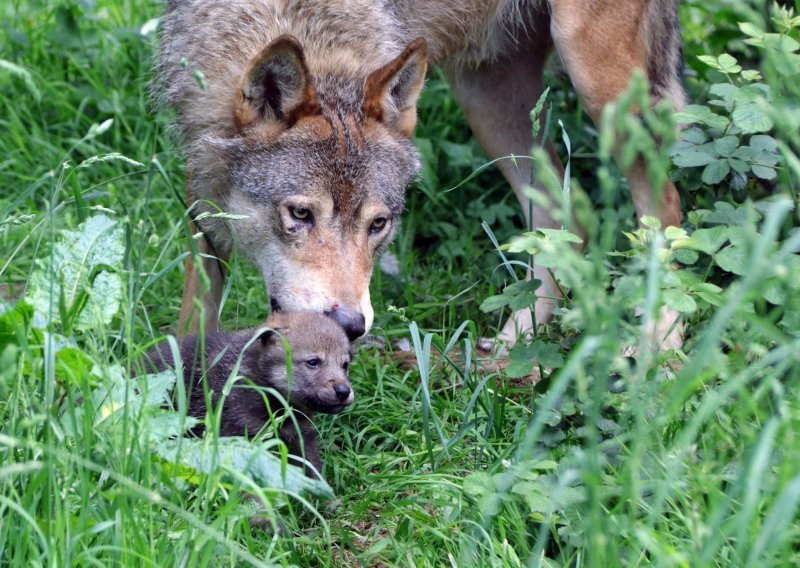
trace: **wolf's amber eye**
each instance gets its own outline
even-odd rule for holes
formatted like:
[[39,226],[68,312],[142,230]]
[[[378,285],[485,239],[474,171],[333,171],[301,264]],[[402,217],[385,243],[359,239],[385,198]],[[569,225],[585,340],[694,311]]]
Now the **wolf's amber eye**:
[[385,227],[387,223],[387,219],[383,217],[379,217],[374,220],[371,224],[369,230],[370,234],[374,234],[382,231]]
[[306,366],[313,369],[318,368],[320,364],[320,359],[317,358],[313,358],[306,361],[305,362]]
[[289,210],[291,216],[295,219],[301,221],[310,221],[311,217],[311,212],[308,208],[304,207],[290,207]]

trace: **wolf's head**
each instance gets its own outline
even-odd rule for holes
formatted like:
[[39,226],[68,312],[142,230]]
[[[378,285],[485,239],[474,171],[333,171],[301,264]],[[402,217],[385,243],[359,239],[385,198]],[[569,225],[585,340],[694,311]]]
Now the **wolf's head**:
[[273,309],[306,310],[328,313],[344,328],[351,339],[364,334],[373,322],[369,285],[374,260],[392,240],[404,206],[405,188],[419,169],[419,159],[410,139],[416,120],[416,102],[422,86],[426,67],[426,46],[423,39],[412,41],[400,55],[367,76],[355,77],[342,74],[310,74],[301,45],[289,35],[276,39],[254,59],[242,77],[233,104],[236,132],[228,139],[210,141],[229,175],[227,195],[220,197],[227,212],[247,216],[230,224],[236,244],[259,268],[266,281]]

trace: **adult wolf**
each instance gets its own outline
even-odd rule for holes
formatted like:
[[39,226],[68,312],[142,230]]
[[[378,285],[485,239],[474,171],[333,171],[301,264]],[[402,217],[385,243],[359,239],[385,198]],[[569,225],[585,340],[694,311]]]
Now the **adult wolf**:
[[[170,0],[163,24],[158,84],[162,101],[175,107],[187,158],[187,195],[198,211],[219,209],[248,217],[233,222],[207,217],[198,223],[204,235],[199,248],[225,261],[235,243],[262,271],[273,307],[329,312],[353,338],[365,333],[373,319],[368,287],[374,259],[390,241],[403,207],[405,187],[418,169],[418,157],[410,141],[416,118],[415,103],[422,87],[427,61],[441,64],[478,140],[491,158],[527,154],[533,142],[527,114],[542,92],[542,68],[554,46],[592,118],[597,120],[604,106],[621,94],[635,68],[647,73],[653,95],[681,105],[683,97],[679,76],[681,53],[677,14],[678,0],[243,0]],[[640,161],[626,171],[638,215],[657,215],[665,226],[680,222],[680,200],[673,185],[652,189]],[[207,329],[216,329],[225,273],[222,263],[206,257],[203,265],[211,280],[211,291],[203,297]],[[181,319],[183,329],[197,324],[193,308],[198,289],[197,270],[188,260]],[[523,186],[531,176],[529,161],[501,160],[498,165],[523,203]],[[547,272],[535,275],[544,282],[536,309],[538,322],[549,318],[556,288]],[[511,319],[501,337],[513,339],[515,329],[526,331],[532,324],[524,315]],[[536,227],[554,226],[548,212],[537,210],[532,221]]]

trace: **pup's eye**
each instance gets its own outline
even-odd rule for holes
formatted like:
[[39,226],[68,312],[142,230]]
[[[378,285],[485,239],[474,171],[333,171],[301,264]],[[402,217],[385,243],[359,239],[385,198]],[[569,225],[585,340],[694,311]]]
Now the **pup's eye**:
[[297,206],[289,207],[289,211],[292,218],[299,221],[305,221],[307,222],[311,220],[312,216],[310,209],[305,207]]
[[381,217],[374,219],[369,228],[370,234],[375,234],[383,230],[387,223],[387,218]]
[[306,366],[313,369],[318,368],[321,362],[319,358],[314,358],[306,361],[305,362]]
[[347,372],[349,365],[349,363],[348,362],[344,362],[342,365],[342,369],[346,372]]

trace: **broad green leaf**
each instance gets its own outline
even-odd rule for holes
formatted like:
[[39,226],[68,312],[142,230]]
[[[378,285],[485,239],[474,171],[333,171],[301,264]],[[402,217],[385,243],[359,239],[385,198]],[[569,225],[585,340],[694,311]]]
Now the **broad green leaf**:
[[714,211],[710,212],[705,220],[708,223],[716,223],[730,225],[742,225],[748,223],[754,223],[760,219],[760,215],[752,209],[744,207],[736,207],[726,202],[716,202],[714,205]]
[[546,344],[542,344],[537,355],[538,362],[546,368],[559,368],[563,366],[564,360],[558,345],[553,343]]
[[763,165],[772,167],[778,164],[779,159],[777,153],[770,153],[762,152],[755,156],[754,161],[759,165]]
[[736,86],[729,83],[717,83],[712,85],[709,89],[710,93],[721,98],[724,102],[729,104],[733,102],[733,98],[738,89]]
[[728,135],[714,141],[714,147],[719,155],[727,157],[731,156],[735,150],[739,145],[739,140],[737,136]]
[[723,289],[716,285],[712,283],[706,282],[699,282],[691,286],[692,292],[699,292],[701,291],[709,293],[720,294],[723,292]]
[[521,495],[525,502],[531,512],[547,515],[551,514],[556,511],[557,505],[546,494],[542,492],[542,487],[533,482],[525,481],[517,484],[512,488],[512,492]]
[[722,130],[726,128],[730,122],[726,117],[713,113],[708,107],[701,105],[686,105],[680,112],[676,113],[675,118],[678,123],[683,124],[698,123],[705,124],[713,128]]
[[536,291],[541,284],[540,280],[533,279],[531,280],[521,280],[508,285],[503,291],[504,294],[510,296],[515,296],[526,293],[532,293]]
[[548,368],[558,368],[563,366],[564,361],[557,344],[549,344],[537,340],[530,344],[519,343],[513,347],[509,353],[510,362],[506,370],[508,376],[514,378],[524,377],[531,373],[535,363],[538,363]]
[[702,174],[702,179],[705,184],[716,184],[722,181],[730,172],[731,167],[727,159],[718,159],[706,166]]
[[543,228],[536,231],[540,233],[547,239],[557,241],[579,244],[583,244],[583,240],[577,235],[569,231],[562,229],[551,229]]
[[714,257],[715,261],[719,267],[728,272],[738,275],[743,275],[746,271],[746,264],[745,266],[746,254],[743,246],[728,246],[717,253]]
[[740,30],[745,34],[753,38],[760,38],[764,36],[764,31],[759,28],[755,25],[749,22],[740,22],[738,25]]
[[708,66],[714,69],[720,70],[720,67],[716,57],[708,55],[701,55],[696,58]]
[[511,351],[509,356],[510,362],[505,370],[508,377],[515,378],[527,377],[532,371],[535,363],[534,358],[535,356],[527,346],[523,345],[516,345]]
[[310,494],[323,498],[333,498],[334,494],[326,481],[308,478],[302,469],[296,466],[282,463],[281,459],[269,451],[263,444],[237,437],[225,437],[216,439],[207,438],[197,439],[173,439],[154,445],[154,450],[164,459],[172,463],[187,466],[198,472],[208,474],[223,472],[231,472],[230,478],[234,479],[242,474],[250,476],[263,488],[277,489],[294,494]]
[[770,86],[764,83],[755,83],[738,88],[734,95],[734,99],[736,103],[758,102],[762,100],[771,101],[772,95],[772,90]]
[[755,150],[749,146],[741,146],[736,148],[734,152],[730,155],[734,158],[745,161],[751,161],[755,155]]
[[149,421],[149,435],[148,440],[151,445],[159,444],[182,435],[197,425],[201,423],[201,421],[191,416],[183,416],[179,413],[174,411],[158,408],[151,410],[151,415]]
[[495,479],[489,474],[484,472],[478,471],[470,474],[464,479],[462,486],[462,491],[468,495],[477,496],[482,496],[488,493],[493,493],[495,490]]
[[707,139],[707,137],[703,130],[696,128],[685,128],[680,133],[680,139],[687,142],[691,143],[693,145],[699,145],[705,143]]
[[699,254],[695,251],[690,249],[678,249],[675,254],[675,260],[680,263],[686,265],[692,265],[696,263],[699,258]]
[[160,406],[170,400],[170,394],[176,382],[176,374],[174,369],[168,369],[161,372],[142,376],[137,378],[138,384],[137,388],[139,392],[146,393],[145,405],[149,407]]
[[729,165],[737,172],[741,174],[745,174],[750,169],[750,165],[746,162],[735,158],[729,158],[728,161]]
[[67,310],[79,310],[75,324],[75,329],[88,330],[108,325],[119,310],[122,294],[122,281],[119,274],[109,271],[121,267],[124,253],[123,231],[118,222],[100,213],[88,219],[77,227],[75,231],[63,230],[54,246],[51,256],[38,259],[25,300],[50,321],[59,315],[59,306],[62,295]]
[[68,412],[64,412],[60,417],[62,427],[66,434],[70,436],[79,437],[82,429],[74,430],[73,425],[80,425],[87,410],[87,406],[91,407],[93,419],[92,425],[95,430],[109,428],[118,423],[124,415],[133,416],[138,416],[142,408],[144,398],[136,395],[136,382],[129,379],[126,373],[120,365],[103,366],[95,365],[89,373],[89,380],[96,386],[82,405],[73,410],[76,420],[74,424]]
[[745,40],[745,42],[751,45],[763,46],[769,50],[778,52],[783,56],[787,56],[800,49],[800,43],[790,36],[776,33],[765,33],[758,39]]
[[763,79],[763,77],[759,71],[755,70],[744,70],[741,74],[742,78],[747,81],[759,81]]
[[753,165],[752,170],[753,174],[759,178],[767,180],[773,179],[778,175],[775,169],[769,166]]
[[663,292],[664,303],[671,309],[680,313],[693,313],[697,308],[696,303],[692,297],[682,290],[675,288],[670,288]]
[[732,56],[726,53],[724,53],[717,57],[718,66],[719,65],[718,69],[724,73],[731,74],[735,74],[739,73],[743,69],[737,64],[737,60]]
[[596,424],[598,430],[602,432],[607,433],[613,434],[621,430],[621,426],[613,420],[601,417],[597,419]]
[[510,297],[500,294],[502,295],[495,295],[487,297],[480,305],[480,310],[485,313],[491,312],[501,308],[507,306],[510,299]]
[[773,137],[768,135],[753,135],[749,141],[749,146],[755,150],[770,153],[777,151],[777,143]]
[[780,283],[772,279],[766,286],[762,294],[765,300],[774,305],[782,305],[785,303],[787,295],[786,290]]
[[714,254],[728,239],[728,227],[715,227],[704,229],[699,229],[693,232],[689,238],[676,244],[676,248],[687,248],[700,251],[709,254]]
[[674,240],[683,239],[688,237],[688,234],[686,230],[681,227],[669,226],[664,229],[664,234],[667,239],[671,241]]
[[55,357],[56,363],[55,375],[58,380],[66,385],[74,385],[81,386],[89,375],[94,365],[94,361],[82,350],[77,347],[68,346],[58,350]]
[[768,131],[773,127],[774,123],[767,113],[763,110],[760,104],[756,102],[747,102],[736,106],[731,115],[734,123],[743,133],[755,133]]
[[694,167],[705,166],[711,163],[717,159],[717,156],[704,151],[699,151],[697,148],[692,150],[683,150],[675,154],[672,159],[673,163],[677,166],[682,167]]

